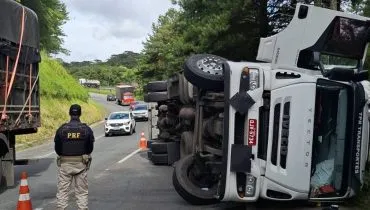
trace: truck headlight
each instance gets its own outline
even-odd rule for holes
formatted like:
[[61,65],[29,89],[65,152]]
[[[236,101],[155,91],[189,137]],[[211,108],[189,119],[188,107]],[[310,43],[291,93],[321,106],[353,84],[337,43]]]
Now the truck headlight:
[[245,197],[253,197],[255,195],[256,179],[255,177],[250,174],[247,174],[246,191],[245,195],[247,196]]
[[250,89],[251,90],[255,90],[253,89],[259,88],[259,70],[257,69],[249,69],[250,85],[249,83]]

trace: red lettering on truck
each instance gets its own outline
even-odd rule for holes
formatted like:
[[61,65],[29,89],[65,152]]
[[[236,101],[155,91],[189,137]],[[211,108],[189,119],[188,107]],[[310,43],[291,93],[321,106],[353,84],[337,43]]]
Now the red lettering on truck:
[[257,120],[255,119],[249,119],[248,128],[248,146],[252,146],[256,145],[256,141],[257,125]]

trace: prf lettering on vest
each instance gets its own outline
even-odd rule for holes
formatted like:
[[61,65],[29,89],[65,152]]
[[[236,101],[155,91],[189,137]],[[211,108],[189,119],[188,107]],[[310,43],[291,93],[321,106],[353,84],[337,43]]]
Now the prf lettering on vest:
[[80,137],[80,133],[68,133],[67,136],[68,139],[79,139]]

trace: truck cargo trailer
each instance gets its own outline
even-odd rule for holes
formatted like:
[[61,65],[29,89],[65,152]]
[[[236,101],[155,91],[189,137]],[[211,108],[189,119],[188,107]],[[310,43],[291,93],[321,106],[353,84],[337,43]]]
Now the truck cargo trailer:
[[41,61],[39,39],[40,41],[38,19],[36,14],[31,10],[12,0],[2,0],[0,3],[0,113],[0,186],[10,186],[14,185],[14,166],[16,158],[15,144],[17,135],[36,133],[38,128],[41,126],[40,111],[39,72],[39,62]]

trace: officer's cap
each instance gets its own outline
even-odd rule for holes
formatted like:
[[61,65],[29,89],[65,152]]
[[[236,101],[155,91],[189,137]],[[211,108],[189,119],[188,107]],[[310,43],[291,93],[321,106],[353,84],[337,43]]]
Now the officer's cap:
[[77,104],[73,104],[73,106],[72,104],[69,111],[69,115],[72,116],[81,116],[81,106]]

